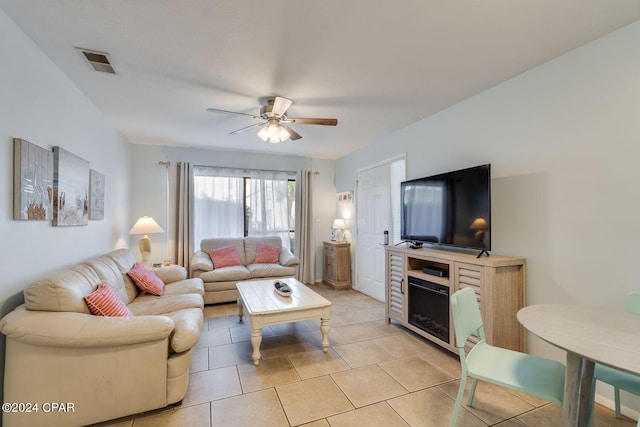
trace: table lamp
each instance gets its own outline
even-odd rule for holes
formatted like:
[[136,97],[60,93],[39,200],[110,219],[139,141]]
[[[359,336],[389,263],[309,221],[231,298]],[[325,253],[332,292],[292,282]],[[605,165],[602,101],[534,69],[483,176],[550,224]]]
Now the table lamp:
[[142,234],[144,235],[139,241],[139,247],[142,258],[142,264],[147,266],[150,265],[149,261],[151,249],[151,242],[148,234],[164,233],[164,231],[152,217],[144,216],[139,219],[129,231],[128,235],[138,235]]
[[489,228],[488,222],[482,217],[477,217],[479,218],[475,218],[469,228],[473,230],[477,230],[474,236],[475,240],[480,244],[484,244],[485,234],[485,230]]
[[342,243],[344,240],[344,234],[343,230],[346,228],[345,223],[343,219],[335,219],[332,228],[338,232],[337,235],[337,242]]

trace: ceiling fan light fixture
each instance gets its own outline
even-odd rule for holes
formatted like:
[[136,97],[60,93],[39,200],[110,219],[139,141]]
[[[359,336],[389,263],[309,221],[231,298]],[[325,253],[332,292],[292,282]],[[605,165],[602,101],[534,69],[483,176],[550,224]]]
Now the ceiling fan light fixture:
[[288,126],[288,124],[304,124],[328,126],[337,126],[337,119],[325,118],[293,118],[287,116],[288,108],[292,105],[293,101],[289,99],[277,96],[272,96],[267,98],[267,105],[263,105],[260,109],[260,115],[254,115],[242,112],[237,112],[213,108],[207,108],[207,111],[217,113],[217,112],[235,114],[246,116],[263,121],[254,125],[249,125],[233,131],[229,134],[238,134],[243,132],[248,129],[261,126],[257,136],[265,142],[278,143],[286,141],[290,139],[294,141],[303,137],[295,130]]
[[257,136],[261,138],[262,140],[266,142],[270,137],[270,135],[268,131],[268,126],[264,126],[258,133]]
[[279,131],[278,133],[280,141],[285,141],[290,138],[290,134],[284,126],[280,125],[279,127]]
[[257,134],[263,141],[267,141],[271,143],[278,143],[286,141],[291,137],[290,132],[286,128],[286,127],[279,123],[279,119],[270,119],[268,124],[261,129]]
[[270,121],[270,122],[268,126],[268,132],[270,136],[272,138],[278,135],[279,131],[279,126],[277,120]]

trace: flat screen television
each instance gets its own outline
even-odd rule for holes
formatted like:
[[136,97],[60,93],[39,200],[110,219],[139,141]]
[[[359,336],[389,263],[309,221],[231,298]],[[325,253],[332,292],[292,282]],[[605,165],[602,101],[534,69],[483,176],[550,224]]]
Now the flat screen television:
[[422,246],[423,243],[481,250],[480,254],[491,249],[490,180],[490,164],[474,167],[402,182],[401,187],[401,240],[409,242],[415,246]]

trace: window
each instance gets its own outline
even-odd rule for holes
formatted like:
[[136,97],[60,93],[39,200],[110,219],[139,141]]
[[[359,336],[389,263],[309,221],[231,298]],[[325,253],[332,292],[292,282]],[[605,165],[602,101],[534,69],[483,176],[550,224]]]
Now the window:
[[194,170],[194,233],[196,245],[204,238],[276,235],[281,237],[284,246],[292,249],[295,232],[294,228],[295,208],[295,172],[246,170],[197,166]]

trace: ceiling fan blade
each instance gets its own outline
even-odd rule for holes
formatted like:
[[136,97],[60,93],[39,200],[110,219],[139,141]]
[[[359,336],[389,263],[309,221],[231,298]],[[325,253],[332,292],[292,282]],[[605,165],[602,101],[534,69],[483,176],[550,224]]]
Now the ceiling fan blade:
[[287,131],[290,135],[290,139],[293,140],[297,140],[302,138],[303,137],[294,130],[288,126],[284,124],[281,123],[281,124]]
[[337,126],[337,119],[325,118],[287,118],[286,123],[307,124],[320,125],[333,126]]
[[251,128],[265,125],[268,122],[261,122],[259,123],[252,124],[236,130],[235,130],[229,133],[230,134],[238,134],[242,133]]
[[293,101],[289,99],[277,96],[276,96],[274,100],[273,106],[271,112],[275,115],[279,117],[283,116],[290,106],[292,105]]
[[261,119],[261,117],[251,114],[239,112],[236,112],[225,110],[213,108],[207,108],[206,112],[207,111],[209,112],[222,113],[226,113],[242,115],[247,116],[258,119]]

